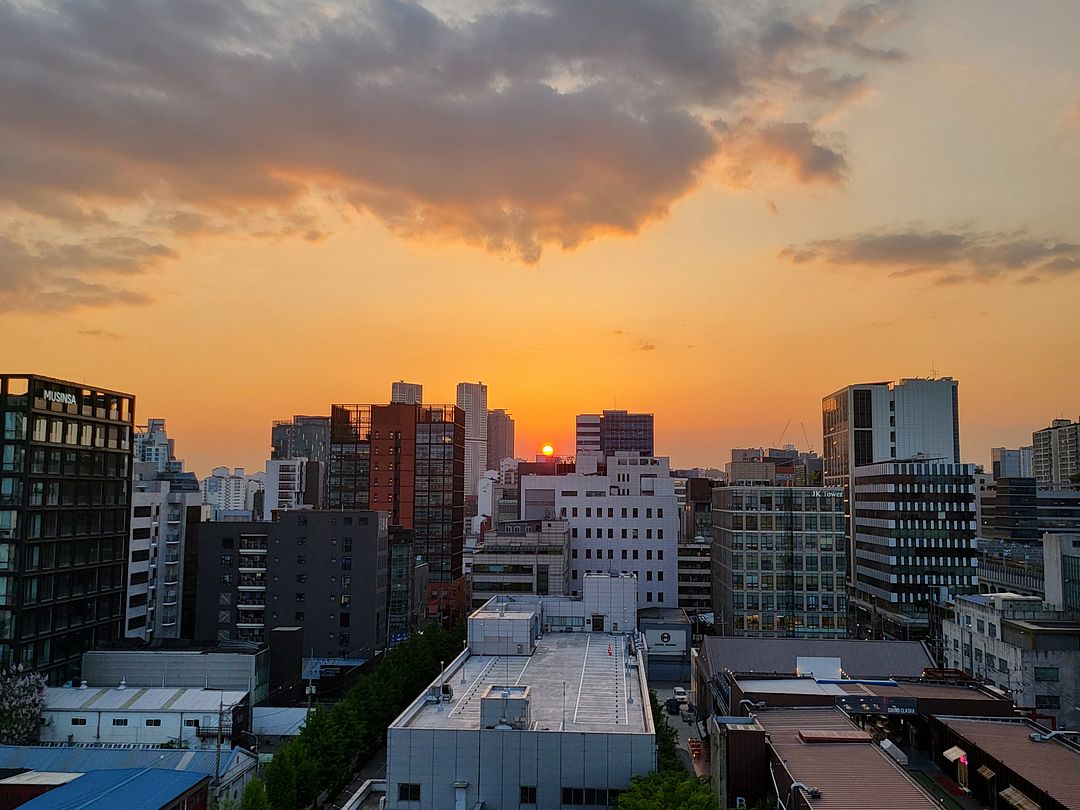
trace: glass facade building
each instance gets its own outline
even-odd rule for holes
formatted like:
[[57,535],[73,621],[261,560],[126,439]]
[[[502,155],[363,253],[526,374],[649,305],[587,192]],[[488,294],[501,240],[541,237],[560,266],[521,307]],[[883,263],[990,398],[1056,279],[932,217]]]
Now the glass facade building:
[[0,461],[0,665],[21,664],[42,673],[54,685],[78,677],[82,653],[123,635],[131,500],[132,442],[135,397],[131,395],[40,376],[28,375],[0,375]]
[[843,492],[838,488],[735,486],[714,488],[712,508],[713,522],[712,584],[713,606],[717,628],[724,635],[779,637],[844,637],[847,632],[847,610],[845,584],[844,521]]

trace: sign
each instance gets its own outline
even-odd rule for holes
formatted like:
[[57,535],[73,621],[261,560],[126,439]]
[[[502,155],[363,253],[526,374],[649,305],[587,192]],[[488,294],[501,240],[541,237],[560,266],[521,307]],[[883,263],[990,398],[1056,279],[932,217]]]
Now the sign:
[[656,629],[645,629],[645,636],[650,655],[683,655],[686,651],[686,634],[682,632],[673,632]]
[[917,702],[915,698],[907,697],[892,697],[877,695],[847,695],[835,697],[835,705],[850,715],[892,715],[913,716],[918,714]]
[[77,404],[76,398],[74,394],[48,389],[43,390],[43,396],[46,401],[52,402],[56,402],[68,405],[73,405]]

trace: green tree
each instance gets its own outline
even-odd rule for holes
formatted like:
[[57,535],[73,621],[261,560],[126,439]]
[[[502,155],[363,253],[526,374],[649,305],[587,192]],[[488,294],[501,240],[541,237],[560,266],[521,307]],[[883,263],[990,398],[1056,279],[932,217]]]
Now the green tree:
[[677,753],[677,733],[668,722],[666,713],[654,691],[650,691],[650,695],[658,753],[657,758],[657,766],[659,771],[674,770],[686,771]]
[[644,776],[634,777],[631,782],[631,787],[619,797],[613,807],[617,810],[723,810],[716,795],[707,783],[697,778],[684,769],[680,770],[663,770]]
[[0,744],[19,745],[35,742],[38,738],[45,697],[45,679],[40,675],[31,671],[26,671],[21,664],[0,671]]
[[250,781],[245,787],[239,808],[239,810],[270,810],[270,804],[262,781],[256,778]]

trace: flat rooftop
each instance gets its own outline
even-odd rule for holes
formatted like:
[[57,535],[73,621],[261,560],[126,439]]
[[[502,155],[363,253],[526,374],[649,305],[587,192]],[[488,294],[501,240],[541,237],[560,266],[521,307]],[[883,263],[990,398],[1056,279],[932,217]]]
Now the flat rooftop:
[[471,655],[452,664],[441,676],[440,682],[452,686],[453,698],[447,703],[425,703],[422,695],[392,724],[390,728],[475,729],[480,728],[480,705],[482,696],[489,686],[529,687],[531,729],[536,730],[607,733],[653,733],[648,695],[642,695],[642,665],[627,669],[626,637],[597,633],[548,633],[539,640],[534,653],[528,656]]
[[81,710],[104,711],[217,711],[220,705],[231,708],[245,699],[247,692],[194,688],[154,688],[133,686],[122,689],[111,687],[102,688],[50,687],[46,689],[44,710],[49,711],[74,711]]

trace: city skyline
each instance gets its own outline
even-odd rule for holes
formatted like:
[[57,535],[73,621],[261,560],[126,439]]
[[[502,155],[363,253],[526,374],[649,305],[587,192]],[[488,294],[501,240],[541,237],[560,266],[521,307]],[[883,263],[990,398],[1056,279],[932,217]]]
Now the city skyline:
[[[481,3],[397,7],[375,1],[354,14],[327,3],[301,27],[289,10],[206,8],[120,19],[110,7],[55,4],[57,14],[24,4],[0,8],[0,98],[20,113],[1,122],[4,227],[0,231],[0,364],[137,392],[141,416],[166,418],[199,475],[220,464],[259,469],[269,456],[268,424],[298,413],[324,413],[332,401],[382,402],[392,380],[419,380],[431,402],[451,402],[456,381],[485,379],[515,417],[521,456],[549,441],[561,452],[572,446],[574,414],[616,407],[657,414],[657,446],[677,467],[723,463],[734,445],[773,445],[791,420],[784,441],[821,450],[820,398],[843,385],[940,373],[960,380],[962,457],[988,466],[991,446],[1021,446],[1056,417],[1076,419],[1080,390],[1073,354],[1080,332],[1071,304],[1080,292],[1080,57],[1070,35],[1080,24],[1080,8],[1071,3],[760,6],[752,12],[700,3],[636,0],[614,29],[603,25],[602,6],[535,1],[535,16]],[[389,335],[391,348],[350,361],[322,346],[377,345]],[[340,40],[399,43],[398,49],[349,50]],[[400,83],[364,82],[350,95],[348,78],[400,76]],[[465,328],[464,311],[482,312],[482,329]],[[127,49],[132,40],[161,42],[160,48]]]

